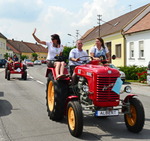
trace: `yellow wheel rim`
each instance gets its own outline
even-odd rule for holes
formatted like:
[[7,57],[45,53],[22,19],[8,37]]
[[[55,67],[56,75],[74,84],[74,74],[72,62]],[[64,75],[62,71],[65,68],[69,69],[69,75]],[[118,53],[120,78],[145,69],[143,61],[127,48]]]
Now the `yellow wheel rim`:
[[72,130],[76,129],[75,128],[75,116],[74,111],[72,107],[70,107],[68,111],[68,120],[71,131]]
[[128,123],[130,126],[134,126],[136,122],[137,116],[135,107],[132,105],[130,107],[130,114],[126,114],[126,118]]
[[51,112],[54,108],[54,86],[51,80],[48,85],[48,106]]

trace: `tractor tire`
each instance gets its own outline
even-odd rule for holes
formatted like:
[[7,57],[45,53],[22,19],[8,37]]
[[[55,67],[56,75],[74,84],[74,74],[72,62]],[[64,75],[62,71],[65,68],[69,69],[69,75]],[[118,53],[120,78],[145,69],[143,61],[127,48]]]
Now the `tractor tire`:
[[24,71],[23,75],[22,73],[22,78],[23,80],[27,80],[27,71]]
[[10,80],[10,70],[7,70],[7,74],[6,72],[7,76],[7,80]]
[[78,137],[82,134],[83,128],[83,117],[82,108],[79,102],[77,101],[70,101],[67,106],[67,115],[66,113],[67,117],[68,127],[70,132],[72,136],[77,137]]
[[127,129],[132,132],[136,133],[140,132],[143,128],[145,120],[145,115],[143,106],[141,102],[136,98],[132,98],[128,101],[130,102],[130,113],[124,114],[124,118]]
[[5,79],[7,79],[7,73],[8,69],[6,67],[5,69]]
[[66,80],[62,80],[56,81],[53,79],[52,73],[49,73],[47,82],[46,99],[46,103],[48,115],[51,120],[55,121],[59,121],[63,119],[64,117],[64,109],[65,105],[66,97],[68,93],[68,85]]

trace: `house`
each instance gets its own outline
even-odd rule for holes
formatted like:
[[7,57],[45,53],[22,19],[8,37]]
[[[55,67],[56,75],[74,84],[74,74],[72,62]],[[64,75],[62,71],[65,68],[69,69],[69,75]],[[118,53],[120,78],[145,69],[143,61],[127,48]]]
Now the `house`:
[[17,41],[13,39],[11,40],[7,40],[7,46],[13,50],[13,51],[17,53],[19,59],[21,55],[25,55],[28,56],[29,59],[32,59],[32,53],[34,53],[34,51],[33,51],[25,44],[21,41]]
[[18,57],[19,59],[21,55],[26,55],[28,58],[29,59],[33,60],[34,59],[32,55],[34,53],[36,53],[38,55],[37,59],[40,60],[46,60],[47,55],[48,51],[48,49],[44,47],[43,46],[36,43],[32,43],[21,41],[17,41],[13,39],[11,40],[7,40],[7,47],[13,51],[13,54],[16,54]]
[[23,42],[23,43],[29,47],[32,51],[38,55],[37,59],[40,60],[46,60],[47,55],[48,51],[48,49],[39,44],[35,43]]
[[6,42],[7,38],[1,33],[0,34],[0,59],[3,59],[4,58],[4,54],[6,54]]
[[17,50],[10,44],[7,42],[6,48],[7,50],[8,56],[13,57],[14,53],[15,54],[18,56],[20,56],[21,53]]
[[116,55],[116,59],[115,60],[111,60],[112,63],[117,66],[123,66],[127,65],[126,62],[126,40],[123,32],[127,30],[123,30],[135,19],[145,11],[148,11],[150,4],[148,4],[146,5],[141,7],[123,15],[105,23],[99,26],[92,28],[85,33],[81,38],[84,44],[84,49],[88,51],[95,43],[95,39],[99,36],[99,32],[100,32],[100,36],[104,39],[104,41],[110,52],[110,55]]
[[130,26],[127,30],[126,28],[125,35],[127,47],[127,51],[126,53],[127,59],[127,66],[131,65],[144,66],[148,66],[148,64],[150,61],[150,6],[148,12],[143,18],[142,18],[138,21],[134,20],[136,23],[131,24],[134,26]]

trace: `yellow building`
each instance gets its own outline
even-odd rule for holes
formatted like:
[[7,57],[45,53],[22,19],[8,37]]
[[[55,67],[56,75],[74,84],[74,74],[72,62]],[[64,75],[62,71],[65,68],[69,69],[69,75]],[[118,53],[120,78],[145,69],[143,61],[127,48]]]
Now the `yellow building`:
[[2,34],[0,32],[0,59],[3,59],[4,58],[4,54],[6,54],[6,42],[7,38]]
[[133,20],[145,10],[147,10],[149,6],[149,4],[146,5],[137,9],[126,14],[116,18],[99,26],[90,29],[82,36],[81,40],[82,40],[84,44],[84,48],[82,48],[88,52],[89,52],[90,48],[95,45],[95,40],[97,37],[101,37],[103,38],[105,43],[109,50],[111,56],[114,55],[116,55],[116,59],[115,60],[111,60],[112,63],[117,66],[126,66],[126,40],[123,34],[125,28],[131,24]]

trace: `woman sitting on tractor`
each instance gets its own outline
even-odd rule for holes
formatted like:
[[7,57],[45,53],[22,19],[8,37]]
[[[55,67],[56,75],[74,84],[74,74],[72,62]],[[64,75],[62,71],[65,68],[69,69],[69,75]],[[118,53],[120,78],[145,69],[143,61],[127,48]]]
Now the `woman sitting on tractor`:
[[57,81],[59,79],[65,78],[66,76],[65,74],[64,76],[64,72],[65,62],[63,61],[58,61],[54,58],[56,58],[56,56],[61,56],[63,51],[63,46],[61,45],[61,41],[59,35],[55,34],[51,35],[51,42],[42,41],[35,36],[36,30],[37,29],[35,29],[32,35],[33,35],[34,39],[39,43],[45,45],[49,46],[48,47],[48,50],[47,63],[48,61],[47,66],[49,67],[53,67],[55,66],[56,77]]
[[107,46],[104,45],[104,42],[102,38],[96,38],[95,46],[93,46],[90,50],[90,56],[93,57],[94,60],[101,60],[101,58],[102,56],[105,61],[107,58],[107,62],[110,62],[110,56],[109,51],[107,47]]

